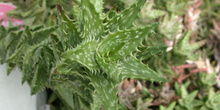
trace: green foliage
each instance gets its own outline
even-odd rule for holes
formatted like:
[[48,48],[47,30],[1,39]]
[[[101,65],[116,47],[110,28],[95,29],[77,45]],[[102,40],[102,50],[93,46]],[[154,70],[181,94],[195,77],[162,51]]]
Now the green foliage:
[[[32,27],[25,27],[24,29],[11,31],[5,31],[6,29],[2,27],[1,30],[1,42],[5,42],[0,50],[7,54],[1,56],[2,62],[7,62],[9,72],[17,65],[22,70],[23,74],[22,82],[27,81],[31,88],[31,94],[34,94],[40,90],[47,88],[52,89],[63,102],[67,109],[91,109],[96,110],[102,108],[110,110],[125,109],[122,105],[118,103],[117,92],[116,86],[125,78],[131,78],[162,82],[166,81],[162,76],[151,69],[141,61],[138,57],[143,58],[149,58],[150,56],[162,52],[155,49],[158,47],[151,47],[150,51],[147,53],[138,52],[141,44],[143,48],[142,41],[146,39],[150,33],[153,33],[158,24],[156,23],[140,28],[132,27],[135,20],[137,18],[142,6],[145,4],[146,0],[139,0],[122,12],[113,16],[103,13],[101,6],[104,2],[101,0],[97,1],[78,1],[74,10],[81,10],[80,13],[73,14],[76,19],[73,20],[68,17],[61,6],[57,5],[59,26],[43,27],[44,26]],[[39,20],[31,8],[22,18],[28,18],[31,16],[34,21],[29,21],[36,24],[38,19]],[[39,9],[36,14],[42,14]],[[44,7],[46,2],[42,1]],[[40,4],[35,6],[39,8]],[[140,54],[137,57],[135,53]],[[15,11],[21,10],[19,8]]]
[[[94,110],[104,109],[113,110],[131,108],[139,110],[150,110],[154,109],[167,110],[218,110],[220,105],[217,79],[218,77],[217,70],[211,74],[204,72],[193,73],[197,71],[204,71],[199,66],[205,66],[204,70],[214,66],[218,65],[219,35],[219,26],[218,19],[220,18],[219,7],[220,2],[216,0],[211,1],[207,0],[149,0],[147,3],[146,0],[55,0],[37,0],[33,1],[21,0],[16,1],[10,0],[6,0],[15,4],[17,9],[8,13],[9,16],[24,20],[25,26],[21,29],[19,26],[6,28],[0,26],[0,64],[7,63],[7,70],[8,74],[12,71],[14,67],[18,66],[23,73],[22,83],[27,82],[31,88],[31,94],[34,94],[40,90],[47,88],[51,89],[53,92],[48,102],[53,110],[76,110],[80,109],[87,110],[89,109]],[[149,80],[149,82],[145,82],[138,80],[128,84],[135,84],[131,91],[127,91],[126,82],[123,82],[123,86],[120,90],[121,83],[124,78],[134,79]],[[200,61],[196,61],[198,57],[209,58],[211,65],[205,65]],[[119,100],[122,91],[124,95],[137,95],[131,99]],[[155,81],[160,82],[165,82],[161,75],[165,76],[169,81],[163,86],[159,83],[150,83]],[[188,62],[195,64],[198,67],[194,67],[185,68]],[[122,100],[131,101],[129,106]],[[135,83],[140,81],[143,87]]]

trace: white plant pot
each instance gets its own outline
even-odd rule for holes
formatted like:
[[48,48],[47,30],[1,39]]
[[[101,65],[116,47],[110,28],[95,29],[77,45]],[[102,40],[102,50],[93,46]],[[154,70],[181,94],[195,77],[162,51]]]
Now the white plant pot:
[[7,76],[6,71],[6,64],[2,65],[0,65],[0,110],[48,110],[50,109],[46,106],[46,92],[42,92],[42,91],[36,94],[31,96],[30,88],[27,83],[21,84],[22,76],[22,74],[19,69],[15,69],[9,76]]

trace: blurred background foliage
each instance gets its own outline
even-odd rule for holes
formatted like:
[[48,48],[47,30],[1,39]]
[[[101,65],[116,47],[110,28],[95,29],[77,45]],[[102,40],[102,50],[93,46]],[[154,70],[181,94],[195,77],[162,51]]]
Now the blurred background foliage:
[[[142,10],[137,21],[133,25],[142,26],[156,22],[159,22],[159,26],[156,30],[155,34],[151,34],[149,38],[142,43],[148,47],[146,48],[139,47],[139,50],[146,53],[154,49],[154,53],[149,53],[149,56],[144,56],[138,53],[134,53],[140,58],[153,69],[168,79],[168,83],[161,84],[131,79],[126,79],[118,86],[120,102],[124,104],[128,109],[147,110],[154,110],[152,109],[164,110],[219,110],[220,106],[220,24],[220,0],[148,0]],[[0,0],[0,2],[8,2],[17,6],[16,9],[8,13],[8,16],[15,18],[22,19],[26,25],[35,27],[40,25],[44,27],[52,26],[57,24],[57,15],[56,4],[62,5],[68,16],[73,18],[81,12],[76,11],[81,7],[74,6],[74,4],[79,4],[81,0]],[[137,0],[103,0],[104,3],[102,11],[115,10],[119,12]],[[61,102],[57,95],[52,90],[47,90],[49,95],[48,104],[51,106],[52,110],[67,110]],[[153,46],[157,46],[157,48],[152,48]],[[6,30],[9,32],[14,30]],[[95,0],[90,0],[94,2],[95,4]],[[118,14],[113,12],[112,14]]]

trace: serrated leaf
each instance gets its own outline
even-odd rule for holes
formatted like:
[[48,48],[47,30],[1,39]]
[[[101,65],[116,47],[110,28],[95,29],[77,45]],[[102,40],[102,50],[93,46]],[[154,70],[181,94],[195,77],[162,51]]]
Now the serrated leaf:
[[31,44],[33,35],[32,34],[31,30],[28,26],[26,27],[25,28],[21,37],[18,43],[17,48],[19,48],[24,44]]
[[118,102],[116,85],[117,83],[113,82],[115,81],[111,79],[106,76],[99,74],[93,74],[88,76],[91,81],[91,83],[94,87],[96,91],[100,96],[100,97],[102,100],[104,104],[106,109],[109,110],[118,110]]
[[106,20],[104,21],[111,19],[115,17],[117,13],[117,8],[115,4],[112,9],[108,11],[108,13],[106,15]]
[[31,45],[25,44],[23,45],[14,52],[7,60],[8,63],[12,63],[17,64],[23,61],[22,60],[24,54],[29,47]]
[[85,1],[87,0],[83,0],[81,1],[82,5],[83,21],[83,37],[87,39],[101,39],[101,37],[104,31],[102,20],[100,18],[99,14],[96,10],[94,6],[90,1],[91,0]]
[[30,78],[33,74],[33,59],[32,58],[34,53],[33,50],[35,48],[31,47],[27,50],[27,51],[23,58],[22,71],[23,75],[22,76],[22,83],[23,83],[29,79],[30,79]]
[[[19,39],[20,39],[23,32],[24,31],[15,31],[17,32],[12,32],[9,34],[8,35],[5,40],[5,44],[7,49],[6,60],[6,62],[8,58],[13,54],[14,54],[15,50],[16,52],[18,41],[19,43]],[[13,69],[16,65],[17,64],[11,63],[7,63],[7,74],[9,75]]]
[[137,58],[140,59],[145,60],[160,53],[165,53],[167,48],[167,46],[161,46],[155,47],[157,46],[153,47],[150,47],[146,46],[148,47],[143,47],[139,48],[140,52],[137,53]]
[[147,26],[143,28],[133,29],[135,30],[129,30],[119,31],[112,34],[110,34],[99,44],[98,49],[98,54],[103,57],[108,56],[105,60],[107,61],[111,61],[116,60],[130,54],[135,50],[137,49],[137,48],[141,43],[147,36],[148,34],[152,33],[155,28],[156,28],[158,24],[156,23]]
[[[87,107],[89,103],[92,103],[92,94],[91,94],[94,89],[93,88],[89,83],[90,82],[89,80],[82,77],[77,74],[61,74],[55,73],[57,74],[52,74],[52,78],[53,82],[59,82],[55,84],[55,85],[54,89],[56,90],[58,86],[62,88],[67,88],[68,91],[65,92],[71,92],[71,94],[73,94],[74,99],[77,98],[74,102],[74,107],[80,107],[86,108],[83,106],[87,105]],[[61,97],[61,99],[65,100],[69,100],[68,97]],[[67,102],[67,106],[71,106],[71,102],[69,105]],[[79,103],[78,105],[76,104],[75,103]],[[72,106],[71,108],[73,108]]]
[[56,60],[58,60],[60,57],[62,52],[63,54],[64,50],[64,47],[61,41],[58,37],[57,35],[51,34],[50,40],[52,44],[52,48],[54,49],[52,49]]
[[117,15],[115,17],[108,21],[106,25],[105,26],[105,30],[109,30],[110,32],[114,32],[119,28],[120,30],[124,29],[129,28],[133,25],[133,23],[138,16],[138,14],[143,6],[145,4],[146,0],[139,0],[136,2],[128,8],[124,10],[124,11]]
[[39,60],[37,67],[36,66],[36,71],[35,71],[33,79],[31,85],[31,93],[32,95],[36,93],[40,90],[44,88],[45,88],[45,84],[47,84],[49,76],[50,70],[49,72],[49,68],[46,63],[47,63],[46,60],[41,60],[40,62]]
[[[39,48],[34,51],[33,60],[33,66],[36,66],[36,70],[34,72],[34,76],[31,83],[31,94],[34,94],[45,87],[48,83],[49,79],[48,81],[51,71],[51,69],[53,65],[52,65],[55,60],[53,53],[53,51],[48,46],[44,46],[47,44],[47,41],[45,45],[43,42],[42,46],[38,47]],[[36,55],[38,56],[35,56]]]
[[83,19],[83,15],[81,7],[78,5],[74,5],[73,10],[74,20],[75,18],[77,25],[78,23],[79,29],[80,33],[82,30]]
[[[36,70],[35,65],[36,67],[35,63],[36,65],[39,60],[40,62],[40,58],[42,58],[41,56],[43,48],[42,50],[42,47],[48,45],[49,42],[48,41],[44,41],[39,44],[34,45],[29,47],[26,52],[23,58],[22,67],[22,74],[23,72],[22,83],[25,83],[23,82],[28,81],[28,83],[31,83],[32,79],[34,75],[34,73]],[[45,59],[46,61],[46,57],[44,57]]]
[[76,24],[66,15],[64,10],[63,7],[62,7],[59,5],[57,5],[57,7],[59,14],[58,12],[59,17],[59,21],[61,28],[60,27],[62,37],[61,40],[65,40],[62,42],[65,42],[66,45],[65,46],[64,44],[65,48],[76,47],[77,45],[78,44],[82,42],[82,38],[80,37],[80,33],[78,31],[76,27]]
[[52,26],[50,27],[49,27],[42,29],[39,30],[34,32],[33,35],[31,42],[33,44],[39,43],[43,41],[44,40],[49,38],[50,34],[58,28],[58,26]]
[[88,69],[93,70],[97,70],[98,68],[98,66],[95,60],[95,56],[96,48],[98,44],[98,42],[96,41],[86,41],[88,42],[83,42],[83,43],[79,45],[75,48],[67,51],[62,55],[65,60],[76,61],[87,67]]
[[120,80],[124,79],[125,78],[131,78],[147,80],[161,82],[166,82],[166,80],[159,74],[154,71],[144,64],[139,60],[132,57],[128,57],[123,60],[119,62],[119,70],[120,68],[119,72],[120,72],[119,78],[121,78]]

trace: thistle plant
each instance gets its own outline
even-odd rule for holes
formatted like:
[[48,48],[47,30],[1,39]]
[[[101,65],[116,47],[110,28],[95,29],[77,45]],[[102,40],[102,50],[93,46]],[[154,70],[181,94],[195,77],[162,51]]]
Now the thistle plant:
[[117,14],[115,10],[111,10],[107,13],[102,13],[102,0],[96,0],[96,2],[88,0],[82,0],[78,2],[74,8],[74,16],[75,20],[70,19],[65,13],[63,8],[57,4],[59,25],[45,28],[43,26],[31,27],[26,27],[21,30],[11,32],[7,31],[1,31],[1,43],[5,44],[1,51],[6,54],[0,59],[6,59],[8,71],[8,73],[17,65],[21,70],[23,74],[23,84],[26,80],[30,86],[32,95],[45,88],[50,88],[56,93],[66,106],[66,109],[89,109],[96,110],[102,108],[110,110],[126,109],[118,102],[117,93],[117,85],[125,78],[130,78],[162,82],[166,81],[161,75],[155,72],[141,61],[146,57],[150,57],[155,49],[151,49],[147,52],[143,53],[137,48],[146,48],[142,43],[154,30],[158,25],[158,23],[151,24],[141,28],[135,27],[133,23],[138,16],[142,6],[145,4],[146,0],[139,0],[119,14]]

